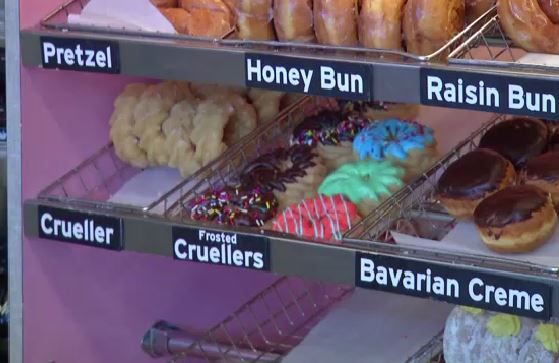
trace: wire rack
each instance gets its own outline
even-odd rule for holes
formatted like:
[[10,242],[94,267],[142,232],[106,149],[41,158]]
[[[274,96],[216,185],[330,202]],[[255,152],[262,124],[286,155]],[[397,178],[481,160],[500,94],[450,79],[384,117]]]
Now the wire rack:
[[507,37],[505,32],[501,26],[497,12],[496,7],[486,13],[477,20],[478,26],[470,29],[470,37],[462,42],[451,51],[447,60],[451,64],[466,66],[480,66],[519,71],[543,73],[558,73],[559,67],[548,65],[528,63],[522,63],[522,58],[527,52],[515,46],[511,40]]
[[351,288],[308,281],[296,278],[283,277],[248,301],[237,310],[202,336],[196,339],[181,329],[159,322],[145,335],[141,346],[152,357],[167,357],[168,363],[213,362],[277,362],[302,341],[306,335],[330,309],[351,293]]
[[557,267],[543,265],[509,259],[502,257],[497,258],[479,254],[445,252],[444,250],[435,251],[431,249],[411,248],[402,247],[395,244],[390,232],[393,231],[427,239],[440,240],[455,226],[456,220],[447,213],[437,200],[435,194],[438,179],[451,163],[476,148],[482,135],[491,127],[507,118],[504,114],[493,118],[455,147],[436,164],[419,178],[396,193],[377,208],[374,213],[366,217],[347,233],[344,240],[346,245],[368,249],[373,248],[377,251],[439,261],[453,264],[457,263],[514,272],[556,277],[559,271]]
[[[222,159],[218,158],[169,190],[140,205],[109,201],[112,196],[121,189],[126,182],[142,171],[122,161],[116,156],[113,144],[109,143],[103,147],[93,155],[43,189],[38,195],[39,199],[80,207],[100,209],[106,211],[126,213],[148,213],[161,214],[166,209],[159,209],[172,204],[182,196],[191,185],[213,173],[215,169],[214,164],[218,164]],[[334,103],[320,98],[303,97],[286,106],[277,116],[280,121],[303,107],[315,107],[326,102]],[[253,134],[258,134],[261,127],[265,130],[275,127],[277,121],[273,120],[255,130],[237,143],[229,147],[228,153],[234,153],[237,148],[242,147],[253,138]]]
[[437,62],[446,61],[448,54],[454,50],[470,38],[475,31],[486,21],[484,15],[465,27],[461,32],[451,39],[443,46],[432,54],[421,56],[402,51],[353,47],[329,46],[325,45],[270,41],[255,41],[235,39],[235,29],[232,29],[220,39],[212,39],[173,34],[152,33],[127,30],[123,28],[106,28],[73,24],[68,23],[67,19],[70,14],[80,13],[89,0],[70,0],[55,9],[42,20],[41,25],[47,29],[63,31],[85,32],[121,36],[127,36],[184,41],[215,44],[232,47],[253,48],[264,50],[272,50],[295,51],[338,56],[342,55],[367,59],[375,59],[398,60],[408,62]]
[[180,197],[176,198],[162,198],[161,202],[164,206],[156,208],[164,210],[165,216],[175,219],[190,220],[190,213],[183,205],[210,189],[218,189],[239,179],[239,174],[248,163],[258,157],[279,147],[289,146],[293,129],[308,116],[314,114],[323,109],[334,109],[339,106],[335,100],[327,98],[311,98],[307,97],[289,110],[283,113],[272,122],[255,131],[240,142],[235,150],[222,155],[218,162],[211,165],[196,179],[198,183],[182,183],[167,194]]

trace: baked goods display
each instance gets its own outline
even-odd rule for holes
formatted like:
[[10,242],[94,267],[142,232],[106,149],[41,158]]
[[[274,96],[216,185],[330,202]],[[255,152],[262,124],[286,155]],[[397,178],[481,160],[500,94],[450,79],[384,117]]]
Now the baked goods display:
[[220,190],[211,190],[196,197],[194,200],[190,201],[186,207],[189,211],[191,220],[210,222],[234,226],[261,227],[276,214],[278,206],[278,202],[272,192],[262,192],[256,188],[250,189],[244,189],[241,187],[227,187]]
[[377,161],[388,160],[400,166],[406,170],[405,180],[411,180],[421,174],[430,167],[431,167],[438,158],[437,144],[434,135],[434,131],[430,128],[415,122],[396,119],[389,119],[370,124],[366,127],[356,136],[353,144],[353,148],[355,152],[361,160],[371,159]]
[[281,211],[288,206],[315,195],[318,187],[326,175],[326,169],[317,153],[308,145],[294,145],[287,148],[280,147],[257,158],[244,167],[240,174],[240,179],[243,185],[253,188],[260,188],[265,191],[272,191],[278,200]]
[[537,187],[529,185],[519,185],[505,188],[486,198],[477,206],[474,212],[474,220],[483,241],[489,248],[495,251],[505,253],[519,253],[532,251],[548,241],[557,224],[557,215],[550,194]]
[[158,7],[161,12],[168,20],[179,34],[201,37],[210,37],[221,38],[231,32],[234,26],[234,13],[226,1],[218,0],[185,0],[175,1],[151,0],[154,5]]
[[556,1],[544,0],[498,0],[497,5],[498,13],[501,25],[507,36],[517,45],[529,52],[559,54],[559,44],[556,40],[559,35],[559,6]]
[[404,169],[388,161],[377,162],[368,160],[343,165],[335,171],[326,177],[318,189],[319,193],[329,196],[340,194],[346,196],[349,200],[357,205],[360,213],[364,216],[369,214],[386,199],[405,185],[403,179],[405,173]]
[[317,40],[320,44],[339,46],[356,46],[358,42],[357,39],[357,13],[358,15],[357,2],[354,0],[313,0],[314,27]]
[[367,48],[402,50],[403,45],[402,38],[402,29],[403,11],[406,0],[363,0],[361,4],[358,27],[360,44]]
[[486,132],[480,140],[479,146],[483,148],[488,148],[497,152],[512,162],[514,166],[518,169],[522,168],[527,161],[531,158],[539,155],[545,151],[548,145],[549,133],[548,129],[542,121],[537,119],[521,117],[522,118],[515,118],[498,123]]
[[433,53],[441,48],[465,27],[465,13],[466,9],[464,0],[408,0],[405,5],[404,9],[403,24],[403,32],[407,51],[414,54],[427,55]]
[[302,42],[306,43],[315,41],[313,14],[313,0],[274,0],[273,9],[273,14],[274,24],[278,40],[286,42]]
[[443,342],[444,358],[446,363],[488,362],[527,363],[555,363],[559,357],[559,326],[555,321],[547,322],[506,314],[489,312],[479,309],[458,306],[454,308],[446,321]]
[[129,84],[122,94],[117,97],[114,103],[114,111],[110,120],[110,138],[114,145],[116,154],[122,160],[138,168],[145,168],[149,166],[167,166],[179,169],[183,177],[187,177],[217,158],[230,146],[255,129],[258,123],[257,110],[268,118],[279,112],[279,101],[262,105],[262,99],[279,99],[279,94],[265,95],[266,91],[261,91],[256,94],[259,98],[244,95],[244,91],[215,86],[194,85],[183,82],[168,81],[155,84]]
[[319,195],[315,197],[305,199],[288,207],[280,213],[273,221],[273,230],[279,232],[292,234],[301,237],[309,238],[321,241],[341,241],[344,233],[350,230],[361,218],[355,205],[347,200],[344,196],[340,195],[327,196],[323,195]]
[[522,177],[525,184],[537,186],[550,194],[557,209],[559,205],[559,151],[552,151],[533,158],[527,161]]
[[471,218],[477,205],[485,198],[494,193],[508,186],[513,185],[516,181],[516,173],[512,163],[497,153],[489,149],[477,149],[463,156],[449,165],[440,178],[437,185],[437,197],[444,206],[449,214],[457,218]]
[[494,6],[495,6],[496,0],[466,0],[466,23],[471,23],[480,17],[488,11]]
[[275,39],[272,18],[272,0],[238,0],[235,7],[236,11],[236,27],[239,39],[255,40],[259,40],[263,41]]

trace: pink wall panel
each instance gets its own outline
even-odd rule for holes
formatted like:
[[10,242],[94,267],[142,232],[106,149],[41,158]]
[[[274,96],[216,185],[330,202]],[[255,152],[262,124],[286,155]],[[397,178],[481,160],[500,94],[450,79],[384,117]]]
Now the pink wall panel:
[[[206,329],[220,320],[273,280],[273,276],[246,271],[177,262],[167,258],[129,253],[115,253],[39,240],[24,239],[24,361],[31,363],[44,363],[52,360],[59,363],[153,362],[139,348],[140,338],[147,328],[158,319],[166,319],[196,330]],[[114,97],[130,79],[114,76],[22,69],[22,108],[23,198],[34,198],[43,187],[81,161],[108,141],[108,122]],[[22,26],[29,26],[35,23],[59,1],[48,0],[21,0]]]

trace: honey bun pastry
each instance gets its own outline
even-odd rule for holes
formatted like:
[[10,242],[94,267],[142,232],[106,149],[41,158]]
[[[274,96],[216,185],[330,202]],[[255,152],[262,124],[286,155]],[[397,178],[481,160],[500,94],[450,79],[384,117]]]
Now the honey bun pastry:
[[178,1],[176,0],[150,0],[153,5],[160,8],[177,8],[178,6]]
[[[495,5],[495,0],[466,0],[466,23],[469,24],[476,20],[480,17]],[[539,0],[542,1],[550,1],[548,0]]]
[[403,26],[403,30],[406,47],[408,52],[420,55],[428,55],[433,53],[441,48],[453,37],[464,28],[465,20],[465,0],[408,0],[404,8]]
[[[559,26],[556,22],[558,19],[559,13],[553,11],[559,7],[557,1],[545,0],[498,0],[497,5],[498,13],[501,24],[507,36],[512,39],[515,44],[530,52],[548,53],[559,54]],[[551,6],[544,6],[546,2]]]
[[402,47],[402,19],[405,0],[362,0],[359,16],[358,27],[360,44],[365,47],[369,48],[388,49],[400,50]]
[[543,245],[551,236],[557,223],[557,217],[550,194],[533,185],[524,185],[505,188],[483,200],[476,208],[474,214],[474,220],[483,241],[491,250],[502,253],[518,253],[529,252]]
[[172,25],[179,34],[190,34],[188,28],[191,23],[191,16],[188,11],[181,8],[160,8],[159,10]]
[[180,6],[188,12],[187,24],[188,34],[194,36],[219,38],[223,37],[232,30],[235,22],[232,10],[221,0],[180,0]]
[[237,33],[240,39],[255,40],[274,40],[274,32],[272,18],[272,0],[239,0],[236,9],[236,23]]
[[451,164],[443,173],[438,182],[436,189],[437,197],[446,209],[448,213],[456,218],[470,218],[473,214],[476,207],[483,199],[500,190],[508,186],[513,185],[516,179],[516,173],[514,167],[509,161],[492,150],[486,149],[477,149],[463,156]]
[[327,45],[342,46],[353,46],[357,45],[357,9],[355,0],[314,0],[313,5],[313,15],[314,19],[315,33],[318,43]]
[[274,24],[277,36],[280,41],[289,42],[314,42],[315,36],[313,26],[313,19],[312,0],[274,0],[273,14],[274,20]]

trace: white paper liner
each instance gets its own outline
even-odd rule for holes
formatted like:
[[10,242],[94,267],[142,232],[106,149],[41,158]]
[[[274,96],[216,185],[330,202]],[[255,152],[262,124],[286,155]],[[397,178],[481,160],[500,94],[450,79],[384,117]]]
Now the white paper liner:
[[546,54],[540,53],[528,53],[523,56],[517,60],[517,63],[533,65],[536,65],[552,67],[559,67],[559,55]]
[[441,241],[419,238],[395,232],[391,232],[397,244],[402,246],[411,247],[416,247],[433,251],[460,253],[465,253],[488,256],[498,258],[502,258],[545,266],[559,266],[559,229],[556,229],[549,241],[539,248],[529,253],[515,254],[505,254],[493,252],[483,243],[473,222],[459,222]]
[[[169,191],[175,186],[179,184],[183,179],[177,169],[165,167],[155,167],[143,170],[123,184],[121,188],[115,193],[111,197],[107,202],[117,203],[139,207],[146,207]],[[169,198],[169,201],[174,202],[180,196],[178,192]],[[164,212],[162,204],[156,210],[150,211],[156,213],[161,214]]]
[[68,23],[72,24],[121,29],[132,31],[140,31],[176,34],[174,27],[149,0],[91,0],[84,8],[80,14],[70,14],[68,17]]
[[292,350],[281,363],[308,363],[312,362],[329,363],[349,362],[354,363],[403,363],[418,351],[443,329],[447,317],[454,306],[441,302],[379,292],[357,289],[354,294],[326,316],[306,337],[301,344]]

